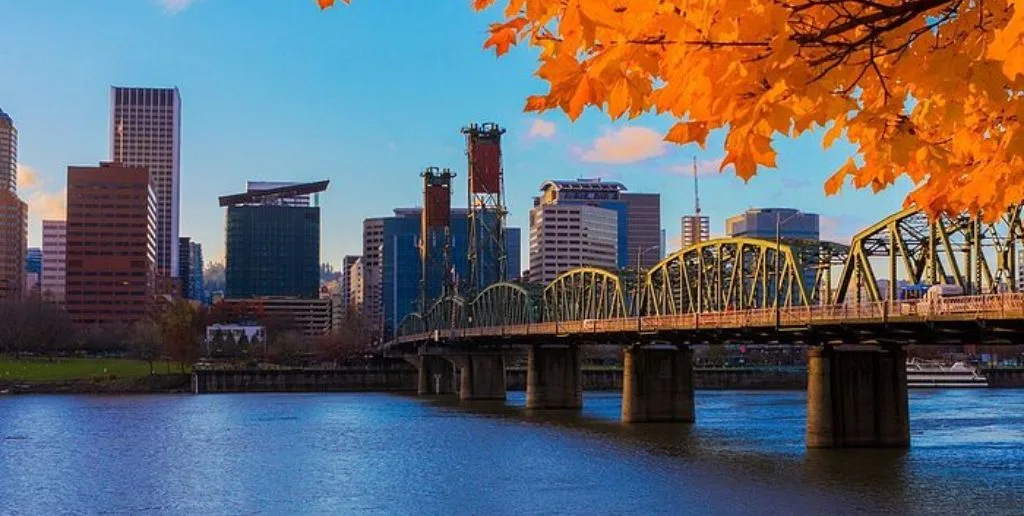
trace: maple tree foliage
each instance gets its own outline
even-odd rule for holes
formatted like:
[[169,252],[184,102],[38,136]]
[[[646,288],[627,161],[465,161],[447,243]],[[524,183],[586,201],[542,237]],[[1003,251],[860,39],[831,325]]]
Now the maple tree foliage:
[[[704,144],[709,131],[724,129],[726,154],[721,168],[732,165],[739,176],[749,180],[760,167],[775,167],[774,139],[819,130],[825,148],[844,135],[858,150],[825,184],[826,193],[835,194],[849,179],[856,188],[884,189],[905,174],[916,186],[905,201],[929,212],[973,213],[992,221],[1024,197],[1024,0],[504,0],[503,21],[493,24],[484,46],[501,55],[520,42],[540,49],[537,75],[549,84],[549,92],[527,98],[526,111],[563,110],[573,121],[590,105],[606,111],[613,120],[652,112],[669,114],[678,120],[664,138],[679,144]],[[471,0],[476,10],[492,7],[499,0]],[[318,0],[322,9],[334,5],[334,0]]]

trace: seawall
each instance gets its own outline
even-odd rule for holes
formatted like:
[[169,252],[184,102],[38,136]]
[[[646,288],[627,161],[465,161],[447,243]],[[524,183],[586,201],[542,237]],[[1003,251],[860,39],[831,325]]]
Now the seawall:
[[[412,366],[390,365],[386,367],[290,370],[198,370],[192,374],[192,393],[270,392],[355,392],[362,391],[403,392],[416,390],[417,372]],[[803,389],[806,385],[806,374],[802,369],[754,368],[723,368],[705,369],[697,368],[695,372],[695,387],[701,389]],[[617,368],[583,368],[584,390],[622,390],[622,370]],[[506,368],[506,389],[513,391],[526,390],[526,370],[523,366]]]

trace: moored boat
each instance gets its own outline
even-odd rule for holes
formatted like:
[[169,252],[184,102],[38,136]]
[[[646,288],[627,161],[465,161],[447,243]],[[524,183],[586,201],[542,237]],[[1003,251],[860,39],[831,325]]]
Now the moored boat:
[[955,362],[951,365],[940,361],[930,361],[917,358],[908,359],[906,364],[907,378],[907,384],[909,388],[965,388],[988,387],[987,378],[979,373],[977,368],[963,362]]

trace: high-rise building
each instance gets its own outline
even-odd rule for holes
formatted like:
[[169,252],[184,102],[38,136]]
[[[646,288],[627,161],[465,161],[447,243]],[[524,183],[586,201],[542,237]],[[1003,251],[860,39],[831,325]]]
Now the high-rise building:
[[41,290],[44,299],[48,299],[58,303],[63,303],[65,298],[66,264],[66,222],[62,220],[42,220],[42,267]]
[[681,219],[681,250],[698,243],[707,241],[710,237],[710,225],[708,216],[685,215]]
[[245,193],[220,197],[220,204],[227,207],[226,242],[226,298],[237,299],[270,296],[282,296],[302,298],[318,298],[320,278],[320,208],[312,206],[296,206],[278,202],[279,199],[323,191],[328,186],[328,180],[269,189],[249,191]]
[[17,130],[10,116],[0,110],[0,298],[18,298],[24,293],[26,285],[27,205],[17,195]]
[[522,250],[522,243],[521,228],[513,227],[505,229],[507,243],[506,245],[508,265],[506,273],[507,274],[506,281],[515,281],[521,279],[522,271],[522,260],[521,256]]
[[156,199],[156,257],[157,273],[162,277],[176,277],[179,270],[179,251],[180,153],[181,105],[178,88],[111,87],[110,155],[113,161],[135,167],[143,167],[147,169]]
[[357,312],[364,313],[364,270],[362,257],[360,255],[346,270],[346,279],[348,287],[347,300],[347,307]]
[[584,266],[601,268],[614,271],[617,267],[618,245],[618,213],[612,210],[583,204],[549,204],[536,207],[530,213],[530,281],[536,283],[547,283],[571,269]]
[[191,237],[179,237],[178,250],[179,255],[178,262],[178,272],[177,276],[179,284],[178,290],[181,297],[185,299],[192,299],[189,289],[191,285],[190,279],[191,273]]
[[27,249],[25,265],[25,294],[39,293],[42,268],[42,252],[41,248],[35,247],[31,247]]
[[811,213],[802,213],[797,210],[788,208],[763,208],[761,209],[749,209],[745,212],[728,218],[726,222],[726,233],[732,237],[745,237],[772,240],[776,238],[777,226],[779,235],[782,239],[819,240],[819,215]]
[[0,108],[0,190],[4,190],[16,192],[17,180],[17,131],[12,118]]
[[[617,246],[616,267],[621,268],[631,264],[628,251],[631,247],[629,243],[629,203],[621,197],[626,188],[621,182],[603,181],[599,178],[591,179],[563,180],[547,180],[540,186],[541,196],[534,198],[534,208],[547,205],[585,205],[603,208],[616,212]],[[642,224],[638,227],[644,227],[648,224]],[[659,225],[660,223],[660,207],[659,209]],[[531,259],[532,261],[532,243],[531,245]],[[531,271],[534,267],[531,261]],[[656,240],[651,245],[657,244]]]
[[661,211],[660,194],[653,193],[630,193],[622,192],[619,197],[627,203],[627,233],[626,237],[627,249],[627,267],[635,270],[638,265],[644,269],[650,269],[660,261]]
[[[377,334],[391,335],[405,316],[419,309],[421,266],[418,246],[421,232],[421,208],[401,208],[394,210],[394,216],[365,219],[363,225],[363,253],[360,264],[362,291],[362,299],[354,301],[361,304],[371,326]],[[462,296],[470,295],[468,288],[470,280],[467,247],[469,242],[468,229],[469,225],[468,212],[465,208],[453,208],[451,212],[451,252],[455,286]],[[508,265],[510,271],[518,270],[520,262],[517,252],[514,256],[509,247]],[[506,246],[522,232],[519,228],[505,228]],[[428,308],[431,300],[427,300]]]
[[179,237],[179,270],[178,279],[180,286],[180,294],[182,298],[205,302],[205,293],[203,285],[203,264],[201,244],[191,241],[191,237]]
[[190,284],[189,291],[192,299],[206,303],[206,294],[204,284],[204,266],[202,246],[199,242],[191,242],[190,245],[191,250],[190,255],[191,262],[190,271]]
[[353,272],[352,268],[359,260],[361,256],[355,255],[348,255],[343,257],[341,268],[341,285],[339,286],[340,302],[339,308],[343,313],[353,307],[351,292],[352,288]]
[[0,189],[0,299],[20,298],[25,292],[25,269],[27,238],[27,225],[28,211],[26,203],[21,200],[13,190]]
[[80,327],[115,323],[131,324],[145,317],[149,312],[155,292],[156,224],[156,200],[147,168],[140,166],[128,166],[118,163],[102,163],[96,167],[68,167],[67,187],[66,272],[66,307],[73,323]]
[[42,261],[42,249],[38,247],[31,247],[27,249],[25,268],[26,272],[41,273]]

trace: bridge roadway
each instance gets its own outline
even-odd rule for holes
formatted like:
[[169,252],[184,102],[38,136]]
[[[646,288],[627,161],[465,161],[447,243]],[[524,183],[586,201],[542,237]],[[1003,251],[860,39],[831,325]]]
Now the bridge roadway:
[[503,350],[512,347],[528,347],[527,409],[579,409],[582,405],[581,345],[617,343],[624,346],[623,422],[694,421],[691,344],[754,343],[799,344],[808,345],[808,381],[806,443],[808,447],[906,447],[910,444],[904,344],[982,343],[987,345],[1019,343],[1024,331],[1024,293],[983,295],[946,297],[924,301],[885,301],[859,304],[802,306],[661,316],[627,317],[442,329],[401,336],[386,345],[390,353],[399,353],[419,368],[419,394],[452,394],[457,383],[461,399],[505,399]]

